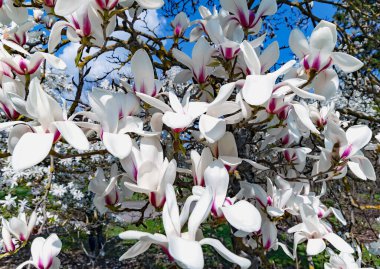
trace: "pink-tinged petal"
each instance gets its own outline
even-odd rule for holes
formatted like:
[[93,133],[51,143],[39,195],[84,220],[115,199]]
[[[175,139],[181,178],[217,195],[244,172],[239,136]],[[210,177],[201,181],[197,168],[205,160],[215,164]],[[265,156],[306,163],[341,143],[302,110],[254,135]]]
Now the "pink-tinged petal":
[[154,73],[153,66],[150,57],[144,49],[139,49],[133,56],[131,62],[131,69],[134,76],[134,91],[142,93],[150,96],[154,96],[156,94],[153,94],[155,90]]
[[261,64],[259,58],[256,53],[254,49],[247,41],[243,41],[243,42],[240,46],[242,53],[244,57],[245,62],[250,72],[249,73],[253,75],[260,75],[261,73]]
[[310,51],[309,44],[303,32],[297,28],[291,31],[289,38],[289,45],[291,49],[297,56],[300,60],[304,58],[306,55],[310,54]]
[[335,66],[336,65],[337,66],[346,73],[349,73],[354,72],[358,70],[363,67],[364,64],[358,59],[348,54],[341,52],[334,52],[331,57],[332,57]]
[[209,245],[213,247],[223,258],[231,262],[239,265],[242,269],[246,269],[250,267],[251,265],[251,261],[245,258],[238,256],[230,251],[218,240],[210,238],[204,238],[206,239],[202,239],[199,243],[201,245]]
[[168,111],[164,115],[162,119],[164,124],[176,131],[176,132],[180,132],[192,125],[194,119],[193,119],[189,116],[185,114],[176,113]]
[[262,242],[264,247],[266,250],[270,250],[274,245],[277,240],[277,229],[274,223],[269,220],[270,219],[264,218],[261,229],[262,238]]
[[23,170],[31,167],[39,163],[47,157],[49,153],[53,143],[54,135],[50,133],[25,133],[21,138],[17,144],[13,152],[12,159],[12,165],[15,170]]
[[348,128],[346,132],[347,144],[349,144],[345,147],[343,147],[339,150],[342,157],[344,155],[347,159],[347,157],[355,155],[360,149],[367,145],[370,141],[372,136],[372,132],[370,128],[368,126],[364,125],[356,125],[349,128]]
[[85,135],[81,129],[73,122],[69,121],[58,121],[53,123],[59,131],[60,133],[63,137],[70,145],[79,150],[88,150],[89,148],[89,143]]
[[214,200],[213,204],[215,213],[219,216],[222,215],[221,208],[223,206],[227,193],[229,182],[229,176],[228,172],[224,166],[224,165],[220,160],[216,160],[208,166],[205,170],[204,175],[205,183],[206,187],[210,187],[214,194]]

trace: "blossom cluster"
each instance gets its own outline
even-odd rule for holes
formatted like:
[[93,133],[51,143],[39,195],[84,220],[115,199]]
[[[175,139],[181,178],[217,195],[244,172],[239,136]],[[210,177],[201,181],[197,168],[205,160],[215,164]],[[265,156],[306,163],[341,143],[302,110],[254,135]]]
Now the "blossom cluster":
[[[266,16],[274,15],[277,10],[276,0],[263,0],[252,10],[245,0],[220,0],[221,9],[210,10],[203,6],[199,7],[200,19],[191,22],[185,13],[179,13],[171,23],[174,46],[166,57],[172,57],[173,66],[181,67],[169,85],[159,79],[155,57],[151,55],[147,44],[130,48],[130,63],[132,81],[121,80],[113,90],[95,86],[86,95],[89,104],[83,109],[67,109],[67,102],[55,99],[46,87],[44,74],[47,65],[54,69],[65,70],[68,65],[57,56],[61,47],[68,43],[80,43],[75,65],[83,71],[83,62],[92,57],[89,48],[96,48],[96,53],[107,47],[119,25],[118,20],[127,13],[134,18],[146,9],[159,9],[165,3],[161,0],[45,0],[33,10],[24,1],[0,0],[0,23],[11,26],[2,37],[0,48],[0,108],[6,120],[0,124],[0,131],[7,131],[7,149],[12,167],[9,178],[13,178],[12,171],[21,172],[50,161],[46,182],[46,194],[29,206],[35,208],[27,220],[24,210],[16,217],[2,219],[2,254],[12,255],[28,244],[37,222],[41,232],[46,219],[44,208],[49,192],[56,197],[63,197],[70,191],[74,200],[80,201],[85,195],[79,190],[54,181],[54,164],[61,156],[57,149],[63,144],[79,156],[92,153],[97,144],[97,154],[109,154],[114,160],[108,175],[100,166],[87,186],[99,215],[124,212],[135,193],[141,194],[157,212],[162,212],[164,234],[127,230],[119,235],[120,239],[138,241],[121,256],[120,260],[130,259],[145,252],[153,244],[159,245],[171,260],[182,268],[201,268],[205,266],[202,245],[210,245],[225,259],[244,268],[251,267],[250,250],[259,250],[265,253],[281,247],[290,258],[296,259],[298,245],[305,243],[307,256],[319,255],[330,244],[339,254],[329,249],[331,258],[324,268],[361,268],[361,258],[354,260],[355,246],[346,235],[337,233],[330,221],[332,216],[345,226],[347,222],[341,209],[324,205],[321,199],[327,192],[329,183],[341,179],[350,173],[362,180],[376,180],[376,171],[361,149],[379,152],[379,144],[370,144],[373,134],[367,125],[354,125],[341,119],[334,103],[339,90],[339,79],[336,69],[349,74],[360,69],[364,63],[350,55],[337,51],[338,33],[334,23],[320,21],[308,39],[300,29],[294,29],[289,35],[289,45],[295,56],[294,60],[279,65],[280,51],[278,41],[268,44],[261,28]],[[59,268],[62,243],[55,233],[46,238],[36,237],[31,245],[32,259],[21,264],[19,268],[29,265],[42,269]],[[201,226],[209,221],[228,223],[233,236],[245,247],[235,254],[215,238],[204,237]],[[261,138],[254,146],[257,151],[264,151],[276,161],[242,151],[235,136],[242,130],[252,130]],[[180,201],[178,193],[186,178],[192,178],[189,195]],[[278,235],[286,222],[286,233],[293,237],[293,251]],[[191,56],[180,50],[179,39],[194,43]],[[242,175],[242,166],[264,180],[264,184]],[[7,208],[16,207],[15,199],[9,194],[0,203]],[[32,46],[30,39],[39,39],[48,38],[43,46]],[[8,181],[8,185],[18,185],[16,178]],[[189,38],[184,36],[191,27]]]

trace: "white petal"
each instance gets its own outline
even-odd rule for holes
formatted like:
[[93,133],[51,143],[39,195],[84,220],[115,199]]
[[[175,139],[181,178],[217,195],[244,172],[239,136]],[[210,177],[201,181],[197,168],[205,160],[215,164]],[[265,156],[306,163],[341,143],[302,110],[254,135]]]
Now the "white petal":
[[132,141],[129,135],[125,134],[116,134],[107,132],[103,132],[103,136],[102,137],[103,143],[106,148],[111,154],[120,159],[124,159],[125,158],[130,154],[132,147]]
[[319,239],[308,239],[306,252],[308,253],[306,254],[312,256],[317,255],[323,251],[326,247],[326,245],[322,239],[318,238]]
[[306,55],[310,53],[309,45],[307,40],[304,34],[297,28],[293,30],[292,30],[289,37],[289,45],[291,49],[297,56],[301,61]]
[[350,73],[358,70],[363,67],[364,64],[358,59],[348,54],[341,52],[334,52],[332,55],[334,65],[336,65],[342,70],[346,73]]
[[129,247],[128,251],[123,254],[119,259],[119,261],[121,261],[127,259],[133,258],[143,253],[148,250],[152,243],[150,242],[138,241],[140,242],[138,242],[130,248]]
[[323,238],[330,242],[333,246],[339,250],[339,251],[347,253],[354,253],[354,251],[352,247],[345,241],[340,237],[337,235],[333,233],[329,233],[325,235],[324,234]]
[[245,62],[251,73],[252,74],[258,75],[261,74],[261,64],[259,59],[253,47],[247,41],[243,41],[243,42],[240,46],[242,53],[244,57]]
[[206,239],[202,239],[199,243],[202,245],[209,245],[213,247],[223,258],[233,263],[238,264],[241,268],[245,269],[250,267],[252,263],[248,259],[238,256],[230,251],[218,240],[210,238],[204,238]]
[[58,121],[53,123],[67,142],[75,148],[79,150],[88,150],[89,148],[89,143],[85,135],[81,129],[73,122],[69,121]]
[[150,96],[146,94],[141,94],[143,93],[136,92],[136,95],[140,98],[145,102],[154,107],[162,111],[163,112],[172,111],[172,109],[166,104],[160,100],[156,98]]
[[209,143],[214,143],[223,137],[226,131],[226,121],[222,119],[219,119],[205,114],[200,117],[199,124],[199,130]]
[[247,76],[246,80],[243,87],[242,92],[244,99],[248,104],[257,106],[263,104],[269,100],[272,94],[275,83],[277,77],[272,74],[268,74],[266,75],[251,75]]
[[319,132],[311,120],[309,116],[309,112],[308,111],[303,105],[299,104],[293,104],[293,107],[294,111],[301,122],[301,123],[311,131],[314,133],[320,134],[319,133]]
[[166,198],[166,202],[164,206],[163,211],[162,218],[165,230],[165,232],[168,237],[171,236],[180,236],[181,232],[181,228],[179,214],[179,210],[178,206],[174,189],[172,185],[168,184],[166,187],[166,193],[165,191]]
[[232,205],[222,207],[223,214],[228,222],[234,227],[239,230],[249,233],[255,232],[259,230],[261,226],[261,216],[258,210],[251,204],[244,200],[242,200]]
[[173,257],[180,267],[184,268],[195,269],[202,269],[204,266],[204,261],[203,252],[201,246],[198,242],[185,239],[180,237],[174,236],[169,238],[169,254]]
[[80,7],[88,2],[88,0],[83,0],[79,1],[75,0],[57,0],[55,5],[54,10],[57,15],[64,16],[70,15],[80,8]]
[[189,218],[188,223],[188,227],[189,237],[191,240],[195,240],[196,236],[196,234],[200,225],[208,216],[210,212],[213,199],[213,196],[212,189],[208,187],[207,186],[203,194],[197,203]]
[[35,133],[25,133],[21,138],[17,144],[13,152],[12,159],[12,165],[15,170],[22,170],[33,166],[39,163],[47,157],[49,153],[53,143],[54,135],[50,133],[45,133],[41,134]]
[[141,7],[147,9],[157,9],[161,8],[164,4],[164,1],[162,0],[136,0]]

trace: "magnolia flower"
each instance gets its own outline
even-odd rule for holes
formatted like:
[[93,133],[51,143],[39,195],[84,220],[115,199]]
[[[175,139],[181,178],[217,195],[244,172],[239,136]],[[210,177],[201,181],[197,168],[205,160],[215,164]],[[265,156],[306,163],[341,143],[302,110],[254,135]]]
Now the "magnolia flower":
[[254,194],[256,200],[261,206],[268,214],[270,216],[274,218],[282,216],[285,212],[287,203],[293,193],[293,189],[280,189],[275,186],[269,178],[267,180],[267,192],[261,186],[257,184],[253,184]]
[[277,5],[276,0],[262,0],[258,8],[256,13],[248,9],[248,5],[246,0],[221,0],[220,3],[223,9],[231,13],[230,21],[235,22],[245,29],[249,30],[251,32],[257,32],[260,30],[262,22],[261,17],[275,14],[277,11]]
[[34,23],[32,22],[27,22],[19,26],[16,26],[8,30],[8,29],[5,31],[3,37],[7,40],[11,41],[21,46],[24,46],[26,43],[28,39],[27,33],[34,25]]
[[166,190],[167,201],[163,209],[163,222],[166,235],[158,234],[150,234],[145,232],[131,231],[127,231],[120,234],[119,237],[126,240],[140,240],[119,258],[122,260],[132,258],[144,252],[153,244],[161,246],[171,259],[175,260],[178,265],[183,268],[189,268],[200,269],[204,267],[204,258],[202,249],[202,245],[211,245],[222,257],[231,262],[236,263],[243,268],[248,268],[252,263],[248,260],[232,253],[226,248],[222,244],[219,240],[208,238],[202,238],[199,228],[200,224],[206,219],[210,211],[212,200],[212,193],[210,189],[206,188],[201,197],[195,206],[188,220],[188,232],[181,232],[183,225],[180,220],[179,210],[174,190],[173,185],[167,185]]
[[234,41],[227,39],[223,31],[219,18],[213,18],[209,20],[208,20],[206,24],[205,29],[210,38],[214,44],[218,46],[221,54],[225,59],[226,60],[231,60],[235,58],[240,51],[240,44],[241,40],[236,40]]
[[156,133],[148,133],[143,130],[143,123],[141,119],[133,116],[139,112],[140,108],[138,100],[132,93],[125,94],[123,93],[114,93],[104,90],[95,87],[89,95],[90,104],[93,112],[80,112],[76,115],[83,115],[96,123],[81,122],[80,126],[93,129],[97,132],[107,150],[113,155],[120,159],[124,159],[130,154],[132,147],[132,141],[130,137],[127,133],[130,132],[136,133],[140,135],[156,135]]
[[12,21],[19,25],[20,25],[27,21],[28,17],[28,12],[27,8],[18,7],[14,6],[14,0],[1,0],[0,3],[0,22],[5,25],[6,25],[12,22]]
[[[265,50],[260,53],[259,49],[265,39],[266,35],[265,34],[260,37],[250,42],[244,41],[242,45],[245,51],[239,54],[238,61],[239,67],[243,73],[247,75],[256,74],[263,74],[267,71],[273,66],[274,66],[278,59],[280,55],[279,46],[277,41],[275,41],[269,45]],[[248,57],[248,49],[252,57],[254,58]],[[255,53],[253,55],[252,49]]]
[[95,196],[93,202],[98,211],[103,214],[108,210],[107,206],[115,206],[121,203],[126,196],[130,196],[125,191],[118,188],[117,183],[118,176],[119,176],[117,164],[113,164],[111,167],[110,181],[106,180],[103,169],[98,168],[95,174],[95,178],[91,180],[88,188],[91,192],[95,193]]
[[51,234],[48,238],[44,239],[45,238],[39,237],[34,239],[31,246],[32,260],[26,261],[19,265],[17,269],[23,268],[28,265],[32,265],[38,269],[56,269],[60,268],[60,260],[56,257],[60,252],[62,247],[62,243],[56,234]]
[[188,81],[193,77],[198,84],[203,84],[207,82],[208,77],[211,73],[212,68],[208,66],[211,60],[214,50],[210,45],[204,38],[200,38],[194,46],[192,53],[192,59],[186,54],[182,52],[177,49],[173,49],[173,54],[176,59],[191,70],[184,70],[177,75],[174,81],[178,83],[183,83]]
[[[99,46],[103,45],[104,41],[104,35],[101,16],[91,3],[86,0],[84,1],[89,3],[84,3],[81,1],[74,1],[75,3],[71,6],[76,6],[79,8],[74,8],[75,12],[70,15],[65,17],[66,20],[59,21],[54,24],[49,37],[48,49],[51,54],[54,50],[57,47],[61,40],[61,33],[64,28],[67,28],[67,38],[72,42],[80,42],[84,38]],[[105,35],[108,36],[113,32],[116,25],[116,16],[113,16],[105,29]],[[67,2],[63,2],[65,6],[70,6]],[[56,9],[59,4],[64,1],[57,2]]]
[[162,147],[158,138],[141,138],[140,148],[140,152],[135,145],[133,148],[131,156],[126,159],[121,161],[124,168],[129,176],[132,180],[132,182],[124,182],[125,187],[135,192],[149,194],[149,201],[154,207],[159,208],[163,206],[165,202],[165,189],[168,184],[173,184],[175,180],[177,164],[174,158],[169,162],[167,158],[164,159]]
[[177,14],[173,21],[170,23],[174,30],[174,36],[179,37],[183,35],[190,24],[189,18],[187,17],[186,13],[182,12],[179,12],[181,13]]
[[209,148],[205,147],[202,151],[201,155],[199,155],[197,151],[193,150],[191,150],[190,157],[191,155],[191,160],[192,164],[191,169],[194,182],[194,185],[204,186],[205,182],[204,181],[204,173],[206,169],[213,161],[213,157],[211,152]]
[[322,149],[319,161],[316,163],[315,172],[316,173],[328,171],[332,164],[333,160],[337,161],[338,165],[337,169],[334,173],[344,176],[346,173],[346,163],[351,171],[359,178],[364,180],[368,179],[372,180],[376,180],[376,174],[372,165],[369,159],[365,157],[361,151],[361,149],[367,145],[371,139],[372,135],[372,131],[367,126],[359,125],[352,126],[345,132],[338,126],[336,124],[331,122],[327,126],[325,137],[325,141],[326,149]]
[[131,69],[134,79],[134,84],[133,88],[134,92],[145,94],[153,97],[157,95],[161,89],[162,85],[160,81],[154,78],[154,71],[152,63],[147,53],[144,49],[139,49],[133,56],[131,60]]
[[315,28],[312,32],[309,43],[303,33],[299,29],[295,29],[290,33],[289,42],[290,47],[299,59],[303,61],[303,65],[306,71],[313,70],[318,73],[328,68],[332,65],[335,64],[345,72],[353,72],[359,69],[363,66],[362,62],[354,57],[342,52],[333,52],[337,41],[337,35],[336,26],[329,22],[322,20]]
[[343,52],[333,52],[337,41],[337,33],[336,26],[329,22],[322,20],[315,28],[312,32],[309,43],[303,33],[298,29],[294,29],[289,36],[289,45],[292,50],[302,62],[304,69],[309,77],[313,72],[313,76],[317,75],[314,79],[310,87],[314,88],[315,93],[325,96],[327,98],[334,97],[339,85],[339,80],[335,71],[329,67],[333,65],[337,66],[346,73],[354,72],[361,68],[364,64],[359,60]]
[[16,246],[14,240],[13,240],[9,230],[3,222],[2,231],[2,244],[5,251],[6,252],[12,252],[16,250]]
[[6,51],[2,45],[0,48],[0,60],[8,65],[11,69],[13,71],[19,75],[31,75],[35,73],[38,69],[44,60],[45,60],[55,68],[62,70],[66,69],[66,64],[62,60],[55,56],[48,53],[40,52],[36,52],[32,54],[29,53],[20,46],[13,42],[5,40],[2,40],[2,43],[23,54],[27,56],[26,58],[19,55],[13,56]]
[[37,219],[37,216],[36,212],[33,212],[30,217],[28,222],[25,213],[20,213],[18,217],[14,217],[12,218],[8,221],[4,219],[2,221],[3,228],[7,229],[15,238],[21,242],[27,241],[32,232]]
[[38,78],[34,78],[30,84],[29,95],[26,102],[17,95],[11,95],[11,99],[18,112],[35,121],[30,123],[21,121],[7,122],[0,124],[0,130],[14,126],[9,134],[8,143],[8,149],[12,154],[12,165],[15,170],[22,170],[33,166],[41,162],[49,153],[53,144],[63,137],[70,145],[79,150],[87,150],[89,147],[89,143],[86,137],[80,128],[73,122],[67,119],[66,113],[62,109],[59,104],[42,89]]
[[206,7],[201,5],[198,9],[200,15],[202,19],[199,19],[192,22],[192,24],[193,24],[197,25],[191,30],[190,35],[190,42],[194,42],[198,40],[202,35],[204,33],[205,27],[208,21],[219,16],[218,12],[215,6],[214,7],[213,13]]
[[246,233],[251,233],[259,230],[261,225],[261,217],[259,211],[251,204],[245,200],[241,200],[235,203],[237,197],[233,198],[226,197],[229,184],[229,175],[223,164],[220,160],[216,160],[209,165],[205,170],[204,175],[205,186],[211,188],[213,195],[213,200],[211,209],[211,213],[216,217],[225,217],[228,222],[234,227],[240,231]]
[[294,249],[293,256],[295,256],[297,247],[301,242],[307,241],[306,254],[312,256],[317,255],[323,251],[326,247],[324,240],[326,240],[330,243],[336,248],[340,251],[349,253],[353,253],[354,251],[351,246],[347,243],[339,236],[332,232],[331,227],[321,220],[318,217],[310,206],[304,205],[301,210],[302,223],[296,225],[289,229],[288,228],[288,233],[294,233]]
[[20,97],[22,99],[26,98],[25,97],[25,87],[22,83],[11,78],[5,75],[2,79],[2,86],[0,89],[0,107],[4,112],[7,117],[11,120],[17,120],[20,115],[20,114],[16,109],[11,100],[9,96],[9,94],[13,94]]
[[[358,269],[362,268],[364,269],[366,268],[361,267],[361,252],[359,251],[359,259],[355,261],[355,259],[353,255],[349,253],[347,253],[341,252],[339,255],[331,251],[330,256],[330,260],[324,264],[324,269]],[[371,269],[372,268],[368,268],[366,269]],[[359,250],[359,246],[358,249]]]
[[160,110],[165,113],[162,118],[162,122],[169,127],[175,132],[178,133],[182,132],[192,125],[196,118],[206,112],[208,104],[204,102],[190,102],[190,98],[191,90],[188,90],[183,98],[181,103],[173,91],[169,91],[168,95],[171,107],[170,107],[162,101],[158,99],[142,93],[137,93],[137,96],[147,103]]

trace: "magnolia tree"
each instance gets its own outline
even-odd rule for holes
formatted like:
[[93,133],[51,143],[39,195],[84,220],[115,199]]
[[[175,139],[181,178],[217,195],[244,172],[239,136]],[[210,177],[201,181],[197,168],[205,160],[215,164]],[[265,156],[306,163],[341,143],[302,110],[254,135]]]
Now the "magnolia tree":
[[[54,204],[69,212],[73,207],[89,212],[104,224],[132,212],[141,213],[136,222],[138,226],[153,215],[163,228],[152,233],[129,229],[119,234],[119,240],[130,240],[135,244],[120,255],[119,260],[131,259],[146,252],[152,245],[158,245],[167,256],[167,264],[174,263],[181,268],[201,268],[205,267],[204,246],[210,246],[224,259],[243,268],[260,265],[270,267],[266,253],[280,248],[299,266],[297,251],[304,244],[310,264],[315,256],[325,251],[330,257],[324,268],[362,268],[361,247],[342,227],[347,224],[346,212],[322,202],[324,196],[339,182],[350,180],[376,180],[376,172],[369,156],[378,154],[380,137],[367,126],[340,119],[340,115],[334,108],[339,86],[338,72],[352,73],[363,67],[363,62],[337,49],[337,26],[327,21],[320,21],[308,38],[301,29],[294,29],[289,35],[289,44],[295,59],[279,65],[280,51],[278,41],[269,41],[261,29],[265,17],[277,13],[276,0],[263,0],[252,9],[245,0],[220,0],[221,9],[199,8],[200,18],[191,22],[186,13],[179,13],[171,23],[172,31],[167,36],[148,29],[146,15],[164,6],[164,0],[0,0],[0,21],[3,25],[0,49],[0,104],[2,119],[3,142],[1,150],[4,198],[0,201],[8,212],[2,217],[2,243],[0,259],[14,259],[20,269],[31,265],[40,269],[59,268],[62,242],[53,229],[50,210]],[[87,89],[98,81],[88,81],[91,70],[105,54],[115,67],[99,79],[112,77],[112,83],[102,83]],[[225,246],[223,236],[209,238],[202,232],[208,223],[213,227],[226,226],[234,246]],[[68,63],[58,57],[66,47],[75,44],[74,66],[67,67]],[[21,202],[13,190],[24,181],[33,191]],[[29,246],[32,256],[23,263],[17,252]],[[62,212],[54,224],[63,227],[72,219]],[[69,88],[63,70],[68,68],[74,74]],[[61,201],[70,187],[73,201]],[[91,200],[91,204],[84,203],[85,193]],[[76,180],[82,184],[82,190],[76,188]],[[192,52],[184,51],[191,44]],[[121,72],[126,66],[128,75]]]

